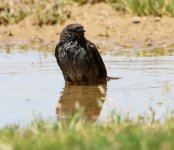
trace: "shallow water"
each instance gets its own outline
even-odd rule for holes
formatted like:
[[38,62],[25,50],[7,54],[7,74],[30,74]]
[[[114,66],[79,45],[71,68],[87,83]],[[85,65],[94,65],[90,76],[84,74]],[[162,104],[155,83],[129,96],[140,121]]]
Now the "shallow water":
[[151,108],[155,110],[156,114],[156,118],[163,118],[164,115],[174,109],[174,56],[152,57],[133,57],[105,56],[103,57],[108,71],[108,76],[118,77],[122,78],[118,80],[110,80],[105,84],[100,86],[96,85],[64,85],[64,80],[60,70],[57,65],[53,54],[36,51],[14,51],[11,53],[7,53],[0,49],[0,126],[13,123],[26,123],[30,121],[39,114],[44,118],[63,118],[74,112],[74,105],[78,104],[84,108],[84,116],[89,119],[94,118],[100,120],[107,120],[109,115],[115,112],[122,114],[130,113],[131,118],[140,114],[144,116],[151,114]]

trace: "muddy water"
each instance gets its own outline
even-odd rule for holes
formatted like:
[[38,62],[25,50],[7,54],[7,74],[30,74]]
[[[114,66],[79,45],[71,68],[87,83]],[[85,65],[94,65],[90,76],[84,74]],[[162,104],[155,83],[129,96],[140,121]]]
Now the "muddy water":
[[74,113],[74,104],[77,108],[78,104],[84,108],[84,117],[89,119],[94,118],[100,120],[107,120],[110,115],[116,112],[123,115],[127,113],[132,117],[139,115],[145,116],[151,114],[152,109],[156,112],[155,117],[157,118],[163,118],[164,115],[174,109],[174,56],[152,57],[127,57],[105,56],[103,57],[108,71],[108,76],[121,77],[121,79],[108,81],[107,84],[99,85],[65,85],[63,77],[60,70],[57,65],[53,54],[36,51],[14,51],[10,53],[7,53],[0,49],[0,126],[13,123],[26,123],[32,120],[35,116],[40,115],[45,119],[52,118],[64,118],[68,115]]

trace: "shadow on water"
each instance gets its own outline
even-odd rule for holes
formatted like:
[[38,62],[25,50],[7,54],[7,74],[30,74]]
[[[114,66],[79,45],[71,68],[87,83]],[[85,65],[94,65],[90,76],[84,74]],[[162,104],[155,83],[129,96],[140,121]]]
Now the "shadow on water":
[[82,108],[83,110],[83,117],[88,120],[93,121],[95,121],[98,117],[102,108],[102,105],[105,99],[107,87],[107,83],[102,83],[104,84],[96,85],[83,85],[65,84],[65,85],[63,89],[62,94],[60,97],[60,99],[58,102],[58,106],[56,110],[57,116],[59,120],[63,118],[63,119],[77,112],[77,107]]

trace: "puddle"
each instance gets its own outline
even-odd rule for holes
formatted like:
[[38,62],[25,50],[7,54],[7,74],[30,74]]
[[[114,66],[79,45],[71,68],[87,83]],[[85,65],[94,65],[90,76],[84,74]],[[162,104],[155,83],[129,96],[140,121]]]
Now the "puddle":
[[66,115],[74,112],[74,105],[77,105],[77,101],[85,109],[84,114],[89,120],[94,117],[99,120],[106,120],[111,113],[115,112],[123,114],[129,113],[129,115],[133,117],[139,114],[146,115],[151,114],[150,108],[154,109],[156,113],[156,118],[161,118],[168,112],[174,109],[174,56],[148,57],[127,57],[105,56],[103,57],[108,71],[108,76],[119,77],[122,79],[109,81],[99,89],[97,85],[87,85],[89,86],[64,85],[64,80],[60,70],[57,65],[53,54],[36,51],[14,51],[11,53],[6,53],[0,49],[0,126],[13,123],[29,123],[33,118],[39,114],[45,119],[52,118],[64,118]]

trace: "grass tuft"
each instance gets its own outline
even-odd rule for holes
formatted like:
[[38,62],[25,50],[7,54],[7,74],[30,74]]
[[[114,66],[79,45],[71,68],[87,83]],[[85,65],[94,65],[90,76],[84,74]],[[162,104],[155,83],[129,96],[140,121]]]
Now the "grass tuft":
[[123,118],[118,115],[112,121],[100,123],[96,123],[88,122],[80,118],[79,114],[75,114],[68,122],[64,121],[52,122],[44,120],[40,118],[35,120],[27,126],[22,128],[16,125],[12,126],[4,127],[0,129],[0,149],[5,148],[17,150],[33,150],[62,149],[60,150],[69,149],[90,149],[94,150],[103,149],[109,149],[113,150],[118,149],[124,150],[125,149],[133,150],[137,149],[141,150],[148,149],[158,150],[159,149],[167,149],[171,150],[174,149],[173,138],[174,140],[174,119],[172,116],[165,119],[163,123],[161,123],[158,121],[142,121],[142,117],[138,117],[137,119],[129,120],[131,119]]
[[110,4],[118,11],[130,13],[141,16],[146,15],[150,15],[159,16],[168,15],[173,17],[174,15],[174,0],[69,0],[69,1],[73,2],[72,1],[77,3],[81,5],[88,3],[92,3],[105,2]]
[[62,21],[68,17],[69,17],[70,13],[69,12],[64,10],[64,2],[60,0],[41,0],[43,1],[35,0],[17,0],[19,1],[2,0],[0,4],[0,26],[1,24],[5,25],[17,23],[23,20],[27,17],[31,17],[32,18],[32,22],[34,25],[38,25],[41,26],[45,24],[46,25],[52,25],[57,23],[61,23]]
[[143,15],[150,15],[159,16],[168,15],[173,17],[174,15],[174,0],[107,0],[116,10],[126,12],[132,13],[136,15],[142,16]]
[[1,0],[0,7],[0,25],[5,25],[17,23],[23,20],[28,17],[32,19],[32,23],[35,25],[40,25],[38,26],[47,25],[53,25],[59,23],[60,23],[67,18],[70,17],[70,11],[65,10],[65,5],[75,3],[73,2],[80,4],[78,5],[83,5],[87,3],[92,3],[90,4],[102,2],[108,3],[111,5],[118,11],[126,13],[130,13],[141,16],[146,15],[161,16],[166,15],[174,17],[174,0],[41,0],[43,1],[37,0],[16,0],[12,1],[8,0]]

